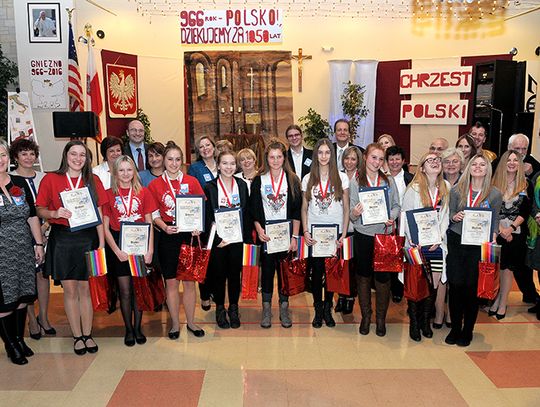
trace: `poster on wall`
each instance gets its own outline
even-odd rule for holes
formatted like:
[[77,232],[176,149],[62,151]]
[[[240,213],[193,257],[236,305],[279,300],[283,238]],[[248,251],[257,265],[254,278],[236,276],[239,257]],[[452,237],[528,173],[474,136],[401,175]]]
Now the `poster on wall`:
[[28,21],[29,41],[31,43],[61,43],[61,28],[60,3],[28,3],[27,5],[28,9],[27,14]]
[[183,10],[180,14],[180,33],[182,44],[235,44],[282,43],[283,35],[282,10],[273,8],[269,9],[257,8],[258,9],[224,10]]
[[106,91],[108,103],[108,115],[112,118],[136,118],[138,105],[137,96],[137,67],[111,64],[106,64]]
[[62,59],[44,58],[29,60],[30,66],[31,98],[33,108],[44,109],[63,109],[67,108],[66,84],[63,73],[63,66],[64,62]]
[[446,125],[459,125],[467,123],[468,101],[464,100],[452,101],[425,102],[409,100],[402,100],[400,112],[400,124],[423,124]]
[[18,93],[14,92],[8,92],[8,117],[9,139],[9,143],[10,143],[20,138],[29,139],[37,142],[34,130],[34,122],[28,92],[22,92]]

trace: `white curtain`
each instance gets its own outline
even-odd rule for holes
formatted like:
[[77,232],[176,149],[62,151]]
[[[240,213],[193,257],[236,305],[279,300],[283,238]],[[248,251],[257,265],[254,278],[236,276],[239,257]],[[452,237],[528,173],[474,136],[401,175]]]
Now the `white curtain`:
[[343,118],[343,113],[341,105],[341,96],[346,84],[350,80],[352,61],[350,60],[328,60],[330,72],[330,108],[328,121],[332,127],[337,119]]
[[355,140],[355,144],[365,147],[373,141],[374,135],[375,104],[377,71],[378,61],[372,60],[354,60],[355,72],[353,82],[365,86],[364,101],[364,105],[369,111],[368,116],[361,120],[357,129],[357,137]]

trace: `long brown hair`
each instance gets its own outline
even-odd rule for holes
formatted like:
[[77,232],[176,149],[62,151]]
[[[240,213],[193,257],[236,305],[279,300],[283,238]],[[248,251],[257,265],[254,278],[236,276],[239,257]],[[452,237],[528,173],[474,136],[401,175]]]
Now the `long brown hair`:
[[506,195],[507,185],[507,162],[511,154],[515,154],[519,161],[519,164],[514,187],[509,199],[513,198],[522,192],[527,190],[527,182],[524,171],[523,156],[515,150],[508,150],[501,156],[492,181],[492,185],[499,189],[503,195]]
[[92,154],[88,147],[81,141],[77,140],[73,140],[68,142],[64,148],[60,165],[59,169],[55,171],[56,174],[63,175],[67,173],[69,168],[67,161],[67,156],[70,149],[75,146],[80,146],[84,148],[86,153],[86,158],[85,163],[81,171],[82,179],[83,183],[88,186],[92,196],[96,202],[98,198],[94,180],[94,176],[92,170]]
[[[357,180],[359,187],[365,187],[369,186],[367,178],[367,173],[366,166],[367,158],[372,150],[378,150],[382,151],[384,157],[384,149],[377,141],[376,143],[372,143],[367,146],[364,155],[360,169],[358,175]],[[378,172],[379,177],[383,179],[387,185],[389,183],[387,175],[380,168]]]
[[291,192],[291,197],[294,199],[301,194],[301,187],[299,179],[296,175],[291,169],[287,156],[287,151],[286,147],[284,143],[277,139],[272,139],[266,148],[264,154],[263,166],[258,174],[261,175],[266,174],[270,172],[270,167],[268,161],[268,157],[270,150],[280,150],[284,158],[283,166],[282,167],[285,172],[288,182],[292,185],[287,185]]
[[[429,185],[426,173],[422,169],[429,155],[437,155],[434,153],[429,152],[424,154],[421,158],[415,174],[412,180],[407,187],[407,189],[411,188],[416,184],[420,196],[423,207],[431,207],[432,205],[431,197],[429,193]],[[436,179],[435,184],[438,190],[441,206],[448,204],[449,199],[449,190],[443,176],[442,163],[441,159],[441,170]]]
[[343,190],[340,175],[337,166],[334,147],[328,138],[321,138],[316,144],[313,151],[313,159],[310,170],[310,175],[306,192],[306,199],[310,202],[312,188],[320,182],[320,170],[318,158],[318,152],[321,146],[325,145],[330,149],[329,172],[329,180],[333,190],[334,196],[336,201],[340,201],[343,196]]
[[492,169],[491,164],[488,158],[482,153],[476,155],[471,157],[461,177],[457,183],[455,187],[460,197],[459,205],[463,207],[467,206],[467,199],[470,187],[471,181],[471,167],[473,162],[478,158],[480,158],[484,160],[486,164],[486,175],[483,182],[481,190],[479,193],[480,195],[478,202],[483,202],[489,195],[492,189],[491,180],[492,173]]

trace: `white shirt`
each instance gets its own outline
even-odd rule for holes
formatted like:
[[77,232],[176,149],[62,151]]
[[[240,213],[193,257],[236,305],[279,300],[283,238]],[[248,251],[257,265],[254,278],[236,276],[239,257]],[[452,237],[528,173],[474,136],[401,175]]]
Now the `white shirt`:
[[399,173],[395,176],[393,176],[395,182],[398,190],[400,207],[401,205],[403,200],[403,196],[406,188],[406,186],[404,178],[404,171],[402,168]]
[[294,172],[300,177],[301,177],[302,169],[302,161],[304,149],[303,146],[300,151],[300,153],[296,153],[292,148],[290,149],[294,165]]
[[107,161],[104,161],[104,162],[100,164],[92,169],[93,173],[98,176],[102,183],[105,190],[110,189],[111,187],[111,176],[109,166]]
[[229,191],[225,192],[222,187],[220,181],[224,183],[223,184],[227,189],[230,185],[225,185],[225,181],[224,181],[219,178],[217,182],[218,186],[218,207],[226,207],[233,208],[240,207],[240,197],[239,193],[238,184],[235,179],[235,177],[232,177],[233,183],[232,193],[229,193]]
[[339,147],[338,143],[337,145],[336,143],[336,157],[338,169],[340,172],[344,170],[344,168],[342,162],[342,157],[344,152],[350,145],[348,142],[347,145],[343,147]]
[[272,188],[272,180],[269,173],[261,175],[261,197],[266,220],[287,220],[287,197],[288,187],[286,174],[282,170],[283,180],[278,193],[278,187],[281,179],[274,179],[274,185]]
[[[339,230],[341,233],[343,226],[343,218],[344,214],[343,205],[343,200],[337,201],[334,198],[333,188],[330,184],[324,199],[319,185],[312,186],[311,199],[308,204],[308,211],[307,215],[308,221],[308,231],[310,231],[313,224],[339,224]],[[339,172],[343,190],[349,189],[349,180],[346,174]],[[310,176],[308,173],[302,180],[302,192],[306,191]],[[323,190],[327,183],[322,183]]]

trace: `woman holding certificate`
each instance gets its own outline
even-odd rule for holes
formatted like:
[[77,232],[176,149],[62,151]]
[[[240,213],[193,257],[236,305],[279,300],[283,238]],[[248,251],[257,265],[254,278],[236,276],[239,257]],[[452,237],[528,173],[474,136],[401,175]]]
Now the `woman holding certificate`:
[[452,188],[450,195],[450,224],[447,235],[448,249],[448,254],[446,263],[449,287],[449,304],[452,329],[444,341],[449,345],[468,346],[473,338],[473,331],[478,311],[477,291],[478,279],[478,264],[481,258],[481,243],[489,241],[495,241],[496,233],[499,229],[499,214],[502,202],[502,197],[500,191],[491,185],[491,165],[489,159],[482,154],[477,154],[471,158],[456,186]]
[[[436,307],[437,311],[436,316],[442,321],[444,314],[444,302],[446,291],[446,276],[444,259],[446,258],[447,250],[445,238],[448,225],[448,210],[450,186],[449,182],[444,180],[442,173],[441,157],[434,153],[427,153],[421,159],[414,177],[404,194],[401,210],[406,214],[404,218],[404,228],[407,245],[417,245],[421,250],[432,272],[434,290],[441,290],[441,299]],[[428,298],[418,302],[408,300],[408,312],[410,319],[409,335],[412,340],[421,341],[421,334],[430,339],[433,335],[430,322],[436,294],[432,293]]]
[[[187,226],[182,222],[176,220],[178,196],[204,195],[202,188],[196,178],[182,173],[181,168],[183,164],[183,151],[172,141],[168,141],[164,153],[165,172],[149,184],[149,189],[157,203],[159,210],[158,216],[154,218],[154,223],[162,232],[159,239],[158,254],[160,265],[166,284],[166,299],[172,323],[168,336],[172,340],[179,339],[179,282],[176,277],[180,248],[183,243],[189,243],[193,235],[198,237],[203,227],[180,231],[180,227]],[[196,301],[195,281],[187,281],[183,280],[183,303],[186,315],[187,325],[187,330],[197,337],[204,337],[204,331],[194,323],[194,317]]]
[[312,292],[314,303],[315,315],[311,325],[315,328],[321,328],[324,319],[326,326],[335,327],[335,322],[332,315],[333,293],[324,288],[324,303],[323,299],[323,284],[325,273],[325,258],[337,255],[343,241],[347,234],[349,219],[349,180],[347,175],[338,171],[333,144],[325,137],[317,142],[313,151],[313,160],[310,171],[302,180],[303,199],[302,204],[302,218],[303,232],[306,243],[310,248],[310,254],[308,268],[312,270]]
[[[132,290],[131,273],[128,261],[130,255],[144,255],[145,264],[150,264],[152,260],[153,248],[153,230],[150,226],[152,222],[152,213],[156,208],[155,202],[151,194],[146,188],[142,187],[135,164],[129,156],[124,155],[111,163],[111,188],[106,191],[108,200],[104,207],[104,228],[106,241],[111,251],[109,260],[111,268],[108,272],[117,277],[119,289],[121,310],[126,330],[124,340],[125,346],[132,346],[146,343],[146,339],[141,329],[142,311],[138,310]],[[135,229],[136,224],[147,225],[147,228]]]
[[[280,261],[285,258],[288,252],[295,252],[297,248],[297,240],[300,227],[302,198],[300,182],[296,176],[291,170],[286,159],[287,149],[282,142],[276,140],[270,142],[265,151],[262,173],[254,178],[250,198],[250,207],[252,211],[255,227],[259,240],[265,244],[265,249],[261,255],[262,314],[260,327],[271,328],[271,304],[274,287],[274,278],[276,271],[278,276],[278,292],[281,292],[281,280],[279,270]],[[293,326],[289,315],[288,296],[279,293],[279,315],[282,327],[287,328]]]
[[[224,151],[219,154],[217,161],[218,177],[207,183],[204,188],[206,196],[206,224],[211,225],[214,221],[216,225],[216,235],[212,246],[208,273],[213,292],[216,305],[216,322],[219,328],[226,329],[240,327],[238,303],[241,287],[240,277],[242,268],[243,242],[250,242],[252,224],[249,219],[248,205],[249,195],[247,184],[241,179],[234,176],[236,169],[236,158],[233,152]],[[225,308],[225,291],[227,285],[229,304],[228,312]]]
[[525,265],[525,260],[527,253],[527,245],[526,241],[529,229],[526,221],[531,213],[532,203],[530,198],[533,194],[532,189],[525,176],[523,160],[521,154],[514,150],[509,150],[502,155],[493,178],[493,185],[503,192],[503,201],[499,217],[499,235],[496,242],[501,245],[500,288],[498,295],[488,311],[490,316],[495,315],[499,321],[506,316],[507,301],[513,280],[513,271],[523,269]]
[[51,228],[45,262],[45,275],[61,281],[64,292],[64,305],[74,340],[74,352],[79,355],[98,352],[98,347],[91,336],[93,313],[88,281],[88,273],[84,259],[86,252],[105,247],[104,232],[101,222],[101,208],[106,202],[106,194],[99,178],[91,172],[92,155],[85,144],[80,141],[70,141],[65,146],[60,167],[57,171],[47,174],[42,180],[36,201],[37,213],[51,224]]
[[354,243],[358,293],[362,318],[359,330],[360,334],[365,335],[369,334],[372,313],[371,304],[371,288],[372,280],[375,280],[376,296],[376,334],[381,337],[386,335],[385,321],[390,299],[391,277],[389,272],[374,272],[373,265],[375,234],[389,233],[399,215],[400,210],[398,190],[392,177],[385,175],[382,169],[385,157],[383,148],[378,142],[368,145],[364,154],[364,159],[358,175],[351,183],[350,204],[350,218],[354,225]]

